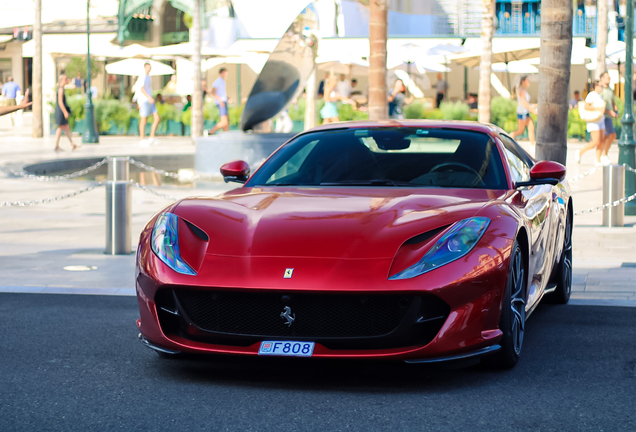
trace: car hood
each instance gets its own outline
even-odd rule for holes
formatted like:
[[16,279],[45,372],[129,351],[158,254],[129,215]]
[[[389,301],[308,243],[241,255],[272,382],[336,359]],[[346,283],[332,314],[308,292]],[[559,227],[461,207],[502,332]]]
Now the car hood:
[[219,256],[284,257],[305,257],[351,259],[392,258],[403,243],[409,238],[472,216],[489,201],[502,196],[502,191],[471,189],[328,188],[277,188],[240,188],[214,198],[191,198],[181,201],[173,212],[206,232],[210,238],[206,253]]

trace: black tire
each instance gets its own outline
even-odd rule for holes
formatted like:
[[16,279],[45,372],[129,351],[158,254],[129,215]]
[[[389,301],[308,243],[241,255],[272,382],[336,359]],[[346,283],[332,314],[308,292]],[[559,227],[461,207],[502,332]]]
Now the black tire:
[[504,333],[500,342],[501,349],[486,360],[492,366],[503,369],[508,369],[514,367],[519,359],[523,342],[523,338],[525,330],[525,312],[527,285],[526,269],[524,255],[519,245],[515,240],[510,258],[510,265],[506,287],[502,304],[502,311],[500,321],[500,330]]
[[557,286],[555,291],[549,295],[549,299],[552,303],[561,304],[567,304],[570,298],[572,289],[572,231],[573,227],[572,220],[572,213],[568,210],[566,220],[566,224],[564,238],[564,244],[563,249],[556,273],[556,280]]

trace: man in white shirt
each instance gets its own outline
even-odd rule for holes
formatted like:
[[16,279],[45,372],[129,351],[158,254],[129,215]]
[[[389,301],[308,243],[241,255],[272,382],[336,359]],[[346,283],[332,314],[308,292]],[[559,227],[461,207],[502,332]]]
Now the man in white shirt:
[[[135,86],[136,90],[136,98],[139,108],[140,115],[139,126],[141,140],[141,144],[145,145],[156,143],[155,134],[157,127],[160,122],[160,118],[156,110],[155,100],[152,96],[151,77],[150,78],[151,65],[147,62],[144,66],[145,71],[145,75],[140,76]],[[151,128],[150,136],[148,141],[144,140],[147,121],[147,118],[152,115],[153,117],[153,122]]]
[[337,84],[337,90],[340,95],[345,98],[349,98],[351,94],[352,90],[351,84],[350,83],[346,78],[345,74],[341,74],[339,82]]
[[214,82],[212,86],[211,93],[214,99],[214,102],[219,111],[220,119],[218,123],[208,132],[210,136],[219,130],[228,131],[229,129],[229,122],[227,102],[226,79],[228,72],[224,67],[219,70],[219,77]]

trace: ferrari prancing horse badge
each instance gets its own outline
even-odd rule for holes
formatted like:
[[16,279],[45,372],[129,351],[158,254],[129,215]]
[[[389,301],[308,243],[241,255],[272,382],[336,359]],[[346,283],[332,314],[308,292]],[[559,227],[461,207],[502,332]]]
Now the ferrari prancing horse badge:
[[284,274],[284,278],[292,278],[293,273],[294,269],[293,268],[290,268],[286,269]]

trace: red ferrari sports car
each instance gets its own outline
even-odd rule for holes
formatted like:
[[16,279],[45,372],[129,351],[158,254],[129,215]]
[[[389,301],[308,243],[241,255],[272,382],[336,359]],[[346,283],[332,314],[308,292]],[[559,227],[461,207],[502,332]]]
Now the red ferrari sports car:
[[226,180],[245,184],[220,196],[188,198],[168,206],[151,219],[141,234],[137,256],[136,287],[140,311],[139,327],[141,341],[163,355],[190,353],[338,358],[381,358],[426,363],[484,357],[502,367],[512,367],[520,357],[527,319],[546,293],[559,303],[569,301],[572,279],[572,201],[563,166],[553,161],[536,161],[502,130],[494,126],[470,122],[420,121],[338,123],[307,130],[284,144],[250,176],[250,166],[241,160],[227,163],[220,169]]

